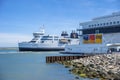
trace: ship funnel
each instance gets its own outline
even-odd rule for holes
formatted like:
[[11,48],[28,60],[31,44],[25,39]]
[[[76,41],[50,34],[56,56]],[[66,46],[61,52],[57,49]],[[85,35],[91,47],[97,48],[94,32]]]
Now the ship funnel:
[[71,35],[70,33],[70,38],[78,38],[78,34],[79,33],[75,32],[75,30],[72,30]]
[[63,31],[61,34],[61,36],[65,37],[69,36],[68,35],[67,31]]

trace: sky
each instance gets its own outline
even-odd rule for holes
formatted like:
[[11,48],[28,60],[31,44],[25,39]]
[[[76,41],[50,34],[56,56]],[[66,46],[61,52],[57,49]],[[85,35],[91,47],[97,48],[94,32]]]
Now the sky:
[[63,31],[67,31],[69,32],[78,28],[79,28],[79,23],[91,20],[93,18],[105,15],[108,15],[114,12],[120,11],[120,0],[0,0],[0,47],[17,47],[18,42],[27,41],[31,40],[33,36],[32,35],[33,32],[38,32],[43,25],[44,25],[45,33],[48,34],[54,34],[61,35],[59,34]]

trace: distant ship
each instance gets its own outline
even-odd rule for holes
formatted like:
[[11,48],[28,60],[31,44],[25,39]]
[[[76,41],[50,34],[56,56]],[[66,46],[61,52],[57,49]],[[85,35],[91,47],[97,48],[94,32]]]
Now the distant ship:
[[64,50],[65,46],[65,45],[78,44],[79,44],[78,34],[74,31],[72,31],[72,34],[71,32],[70,37],[66,31],[64,31],[62,32],[60,37],[56,35],[47,35],[43,34],[45,33],[44,29],[41,29],[40,32],[34,32],[33,35],[34,37],[31,41],[27,42],[22,42],[18,43],[19,49],[19,51],[59,51]]

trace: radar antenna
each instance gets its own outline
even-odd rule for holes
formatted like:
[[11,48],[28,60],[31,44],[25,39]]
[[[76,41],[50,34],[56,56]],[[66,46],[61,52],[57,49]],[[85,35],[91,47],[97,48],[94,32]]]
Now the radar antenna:
[[43,34],[45,33],[44,27],[44,23],[42,27],[40,27],[40,33]]

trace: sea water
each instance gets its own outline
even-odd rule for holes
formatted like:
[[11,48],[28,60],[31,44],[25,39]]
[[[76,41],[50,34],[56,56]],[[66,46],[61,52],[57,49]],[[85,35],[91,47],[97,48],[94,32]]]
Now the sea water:
[[[70,68],[65,68],[64,66],[60,64],[54,63],[47,64],[45,60],[46,56],[54,56],[59,55],[63,55],[65,54],[61,54],[58,52],[20,52],[16,49],[12,50],[13,49],[10,49],[6,50],[8,49],[3,50],[3,49],[1,50],[0,48],[0,80],[89,80],[91,79],[83,78],[75,79],[76,76],[72,74],[68,71],[69,69]],[[96,80],[98,79],[93,79]],[[92,78],[91,80],[93,80]]]

